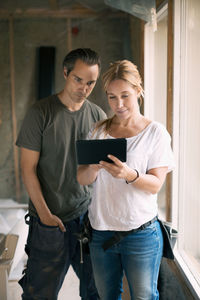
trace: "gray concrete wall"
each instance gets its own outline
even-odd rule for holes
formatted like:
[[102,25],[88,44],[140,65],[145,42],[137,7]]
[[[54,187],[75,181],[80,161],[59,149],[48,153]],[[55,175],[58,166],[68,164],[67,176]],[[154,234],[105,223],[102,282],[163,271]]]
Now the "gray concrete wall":
[[[38,75],[37,58],[37,49],[41,46],[56,46],[55,80],[55,93],[61,90],[64,82],[62,72],[62,61],[67,52],[67,20],[58,18],[46,18],[28,18],[14,19],[14,56],[15,78],[17,132],[18,132],[27,109],[37,100]],[[106,69],[109,63],[116,60],[126,58],[131,60],[131,55],[129,35],[129,18],[95,18],[85,19],[73,19],[71,25],[78,27],[79,31],[76,35],[72,35],[72,48],[83,47],[89,47],[97,51],[100,55],[102,59],[102,72]],[[13,153],[13,147],[11,94],[10,68],[9,45],[9,22],[6,20],[0,20],[0,118],[1,122],[0,127],[0,198],[16,198]],[[109,108],[99,80],[90,98],[90,100],[98,104],[109,114]],[[27,195],[21,181],[21,195],[20,202],[27,202]]]
[[0,24],[0,191],[1,197],[9,197],[9,195],[15,195],[15,187],[14,168],[13,157],[12,134],[12,126],[11,117],[12,119],[11,110],[11,97],[10,78],[10,74],[9,43],[9,37],[8,33],[9,29],[9,23],[6,21],[1,21]]

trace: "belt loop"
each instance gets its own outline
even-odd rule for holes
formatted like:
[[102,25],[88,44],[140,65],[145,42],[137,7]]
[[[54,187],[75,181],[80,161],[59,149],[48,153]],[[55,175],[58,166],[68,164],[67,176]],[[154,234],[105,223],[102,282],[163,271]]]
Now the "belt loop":
[[[146,223],[142,225],[141,225],[139,229],[139,230],[143,230],[147,227]],[[150,224],[152,223],[148,222],[150,226]]]
[[30,225],[31,221],[30,223],[30,219],[31,217],[29,213],[27,213],[24,218],[25,219],[25,223],[28,225]]

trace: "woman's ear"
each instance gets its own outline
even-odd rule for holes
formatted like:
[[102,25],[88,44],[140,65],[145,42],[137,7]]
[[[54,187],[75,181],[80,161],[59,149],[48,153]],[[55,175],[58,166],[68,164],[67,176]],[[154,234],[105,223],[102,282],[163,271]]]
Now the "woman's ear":
[[142,97],[140,96],[143,96],[142,88],[141,90],[138,86],[136,89],[137,95],[137,97],[138,99]]
[[138,99],[140,97],[141,93],[140,89],[137,87],[135,87],[135,91],[136,91]]

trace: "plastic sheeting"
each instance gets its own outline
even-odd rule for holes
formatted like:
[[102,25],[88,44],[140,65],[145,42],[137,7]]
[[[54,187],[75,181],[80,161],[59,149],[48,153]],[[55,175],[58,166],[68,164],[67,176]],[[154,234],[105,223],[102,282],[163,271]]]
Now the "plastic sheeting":
[[127,13],[129,13],[145,21],[150,23],[153,27],[154,31],[157,29],[156,14],[156,4],[155,0],[124,0],[104,0],[104,2],[108,5],[112,7],[123,11]]
[[28,208],[28,205],[25,209],[25,204],[23,209],[21,207],[18,202],[15,201],[11,199],[0,199],[0,234],[7,234],[12,232],[13,228],[15,228],[18,222],[24,217],[25,213]]

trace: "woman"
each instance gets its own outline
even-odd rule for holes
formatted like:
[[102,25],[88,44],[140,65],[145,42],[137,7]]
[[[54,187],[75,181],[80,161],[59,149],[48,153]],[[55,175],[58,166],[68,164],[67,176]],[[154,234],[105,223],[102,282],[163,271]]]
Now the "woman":
[[[145,118],[140,112],[138,101],[143,94],[140,76],[136,66],[131,61],[123,60],[110,65],[109,69],[103,74],[103,83],[110,107],[114,113],[113,117],[95,125],[89,134],[88,139],[127,138],[127,160],[125,164],[112,155],[108,156],[114,163],[100,161],[98,165],[79,165],[77,178],[80,184],[85,185],[94,183],[94,189],[91,203],[89,207],[89,217],[92,228],[92,240],[90,244],[90,249],[96,285],[101,299],[106,300],[112,300],[121,299],[123,271],[128,281],[131,296],[133,300],[141,299],[146,300],[159,299],[157,287],[157,282],[163,247],[163,239],[161,229],[157,218],[157,194],[165,181],[166,175],[173,167],[173,156],[170,144],[171,140],[169,135],[163,125]],[[126,236],[106,250],[102,247],[104,243],[121,231],[128,232]]]

